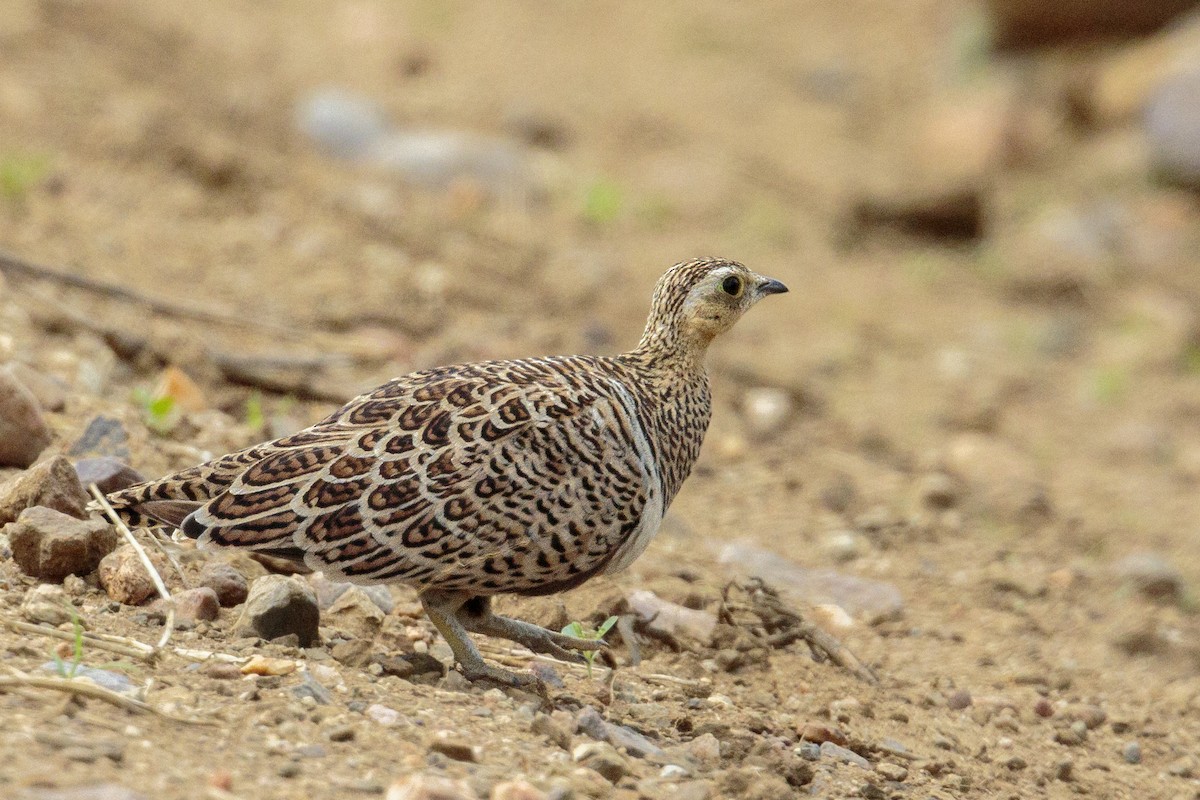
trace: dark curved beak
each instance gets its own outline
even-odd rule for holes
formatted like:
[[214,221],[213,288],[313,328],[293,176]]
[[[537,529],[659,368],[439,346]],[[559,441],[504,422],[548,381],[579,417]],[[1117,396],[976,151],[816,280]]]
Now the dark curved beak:
[[768,279],[766,282],[760,285],[758,290],[761,295],[766,295],[786,293],[789,291],[786,285],[779,281],[774,279]]

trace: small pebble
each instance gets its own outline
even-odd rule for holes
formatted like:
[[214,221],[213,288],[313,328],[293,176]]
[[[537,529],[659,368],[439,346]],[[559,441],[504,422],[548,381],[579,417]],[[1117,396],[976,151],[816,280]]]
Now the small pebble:
[[338,726],[329,731],[328,738],[334,742],[347,742],[355,739],[356,733],[353,727],[349,726]]
[[268,657],[255,654],[248,662],[241,666],[240,671],[243,675],[277,676],[291,674],[298,668],[295,660]]
[[379,724],[385,726],[391,726],[396,724],[400,718],[399,712],[389,707],[378,704],[372,704],[366,708],[366,715]]
[[1130,764],[1140,764],[1142,760],[1142,748],[1137,740],[1126,742],[1122,748],[1122,756],[1125,761]]
[[475,763],[482,758],[482,746],[474,745],[460,737],[452,731],[446,730],[437,731],[429,745],[429,750],[443,754],[452,760]]
[[969,691],[960,689],[951,693],[947,699],[947,706],[953,710],[962,710],[972,705],[972,697]]
[[803,742],[796,748],[795,752],[799,754],[801,758],[811,761],[818,761],[821,757],[821,746],[811,742]]

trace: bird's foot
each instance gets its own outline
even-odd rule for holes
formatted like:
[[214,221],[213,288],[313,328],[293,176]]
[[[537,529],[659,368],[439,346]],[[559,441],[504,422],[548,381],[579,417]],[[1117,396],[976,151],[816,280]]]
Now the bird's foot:
[[606,647],[607,643],[599,639],[583,639],[552,631],[533,624],[491,613],[489,609],[480,614],[471,614],[463,610],[457,616],[466,629],[473,632],[508,640],[521,645],[533,652],[548,655],[563,661],[581,663],[585,660],[580,652],[594,652]]
[[459,663],[461,674],[469,681],[474,682],[483,681],[492,682],[504,687],[523,689],[532,689],[540,694],[544,694],[545,690],[541,680],[533,674],[521,674],[485,663],[481,660],[477,663]]

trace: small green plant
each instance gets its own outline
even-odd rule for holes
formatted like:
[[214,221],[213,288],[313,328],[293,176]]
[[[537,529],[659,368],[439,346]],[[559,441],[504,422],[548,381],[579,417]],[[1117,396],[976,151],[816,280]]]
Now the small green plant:
[[599,226],[611,223],[619,216],[623,207],[623,192],[618,184],[610,180],[601,179],[592,183],[585,192],[582,216],[588,223]]
[[83,626],[79,616],[73,609],[69,609],[73,628],[73,652],[71,661],[67,662],[55,651],[53,655],[56,673],[62,678],[71,679],[75,677],[83,661],[84,647]]
[[157,434],[164,435],[170,432],[179,422],[179,413],[175,399],[168,395],[156,395],[144,389],[135,389],[133,396],[134,402],[142,408],[145,425]]
[[247,426],[256,431],[262,430],[265,424],[265,416],[263,407],[262,396],[260,392],[255,391],[245,400],[245,422]]
[[[586,629],[580,621],[573,621],[561,630],[562,634],[590,641],[601,640],[611,630],[618,620],[618,616],[609,616],[597,629]],[[588,676],[592,677],[592,667],[597,651],[589,651],[581,653],[587,662]]]
[[1095,370],[1091,376],[1091,393],[1095,400],[1103,404],[1110,405],[1117,403],[1124,398],[1129,388],[1130,378],[1128,370],[1118,366],[1106,366]]
[[45,157],[10,153],[0,156],[0,195],[12,202],[21,202],[34,185],[43,178],[48,170],[48,163]]

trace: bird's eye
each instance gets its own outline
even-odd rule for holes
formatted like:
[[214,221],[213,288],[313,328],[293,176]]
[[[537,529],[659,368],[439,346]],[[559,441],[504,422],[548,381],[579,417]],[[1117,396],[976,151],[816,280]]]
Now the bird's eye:
[[721,285],[724,292],[732,296],[736,297],[742,292],[742,281],[740,277],[732,275],[725,278]]

